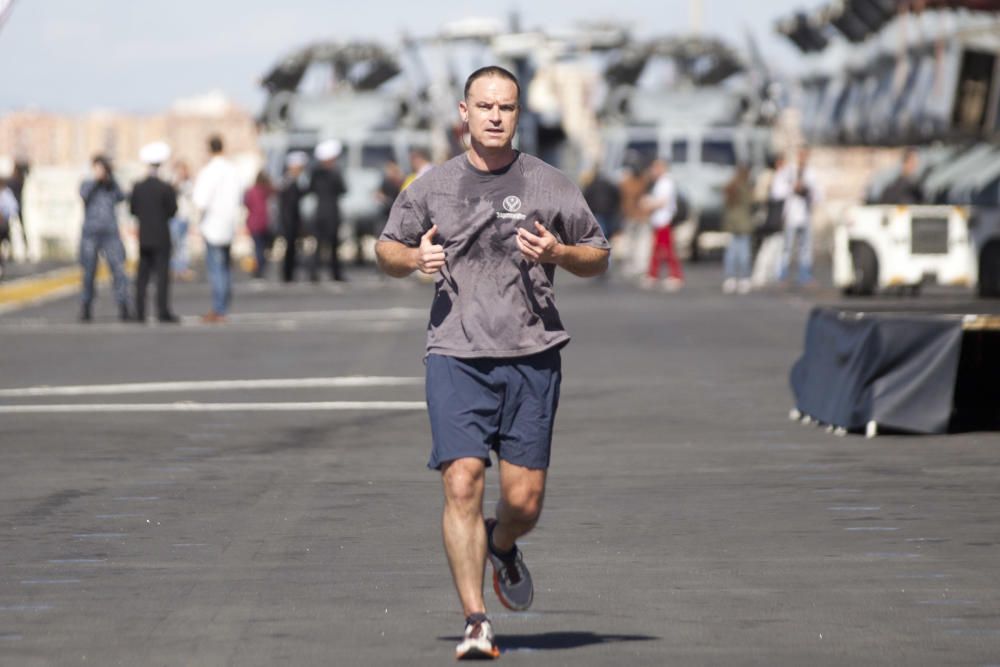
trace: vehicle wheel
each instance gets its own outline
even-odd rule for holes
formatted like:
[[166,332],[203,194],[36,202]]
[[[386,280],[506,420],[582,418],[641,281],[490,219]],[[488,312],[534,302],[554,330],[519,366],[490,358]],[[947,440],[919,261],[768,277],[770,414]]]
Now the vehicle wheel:
[[983,248],[979,260],[978,292],[981,297],[988,298],[1000,298],[1000,241],[990,241]]
[[874,251],[867,243],[853,243],[850,248],[851,255],[855,278],[853,285],[849,288],[851,294],[861,296],[870,296],[875,293],[878,282],[878,261]]

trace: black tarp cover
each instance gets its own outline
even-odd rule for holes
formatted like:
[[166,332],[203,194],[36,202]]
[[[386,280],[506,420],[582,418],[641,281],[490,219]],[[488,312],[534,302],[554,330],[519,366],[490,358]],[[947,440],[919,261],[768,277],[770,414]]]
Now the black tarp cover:
[[804,353],[791,370],[791,384],[798,410],[820,422],[854,431],[862,430],[869,421],[876,421],[880,427],[916,433],[943,433],[948,431],[963,336],[961,316],[893,313],[859,313],[819,307],[812,310],[806,329]]

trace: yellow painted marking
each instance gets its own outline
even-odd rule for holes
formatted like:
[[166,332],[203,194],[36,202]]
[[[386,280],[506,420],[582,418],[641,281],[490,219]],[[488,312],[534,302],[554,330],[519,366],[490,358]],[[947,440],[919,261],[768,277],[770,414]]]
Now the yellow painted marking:
[[[46,297],[54,293],[72,288],[79,288],[82,280],[82,269],[78,267],[71,267],[47,272],[43,274],[0,283],[0,306],[26,304]],[[102,282],[110,277],[110,272],[102,262],[98,269],[96,280]]]

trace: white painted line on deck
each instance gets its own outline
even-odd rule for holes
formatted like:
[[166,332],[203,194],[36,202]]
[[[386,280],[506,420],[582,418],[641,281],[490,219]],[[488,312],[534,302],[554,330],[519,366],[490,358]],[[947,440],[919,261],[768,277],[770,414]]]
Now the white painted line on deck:
[[375,309],[353,309],[308,311],[232,313],[226,316],[229,321],[236,322],[272,322],[278,320],[314,320],[318,321],[339,320],[390,320],[426,319],[429,311],[425,308],[395,307]]
[[283,411],[413,411],[426,409],[426,403],[422,401],[333,401],[327,402],[249,403],[198,403],[190,402],[147,404],[65,404],[0,406],[0,414],[45,414],[68,413],[118,413],[163,412],[260,412]]
[[423,386],[424,377],[378,376],[342,376],[337,377],[204,381],[188,381],[57,386],[44,385],[33,387],[0,389],[0,397],[16,398],[21,397],[97,395],[198,391],[218,391],[252,389],[344,388],[403,386]]

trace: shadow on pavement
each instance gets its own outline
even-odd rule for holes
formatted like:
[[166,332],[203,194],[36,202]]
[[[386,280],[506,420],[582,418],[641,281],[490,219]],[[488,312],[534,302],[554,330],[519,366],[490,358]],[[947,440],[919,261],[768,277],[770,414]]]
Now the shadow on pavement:
[[[644,635],[603,634],[584,631],[566,631],[562,632],[549,632],[537,634],[521,634],[517,635],[501,634],[497,635],[497,643],[502,652],[522,650],[562,650],[602,644],[626,642],[659,640],[659,637]],[[458,642],[463,638],[456,636],[438,637],[441,641]]]

